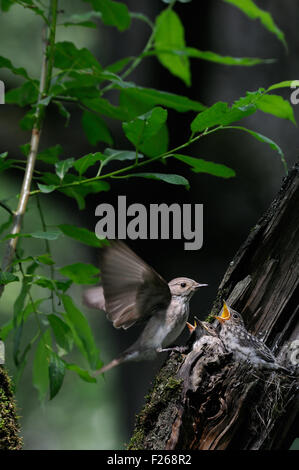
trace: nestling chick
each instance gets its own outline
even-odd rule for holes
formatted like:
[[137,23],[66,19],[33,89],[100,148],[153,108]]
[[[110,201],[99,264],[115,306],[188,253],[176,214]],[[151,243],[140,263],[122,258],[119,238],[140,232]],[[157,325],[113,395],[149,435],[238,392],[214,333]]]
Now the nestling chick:
[[285,372],[289,372],[288,370],[280,365],[271,351],[263,342],[246,330],[242,316],[230,307],[224,302],[223,308],[220,316],[214,316],[221,323],[221,328],[219,336],[223,342],[227,350],[233,353],[236,361],[248,361],[256,368],[264,368],[276,370],[282,370]]

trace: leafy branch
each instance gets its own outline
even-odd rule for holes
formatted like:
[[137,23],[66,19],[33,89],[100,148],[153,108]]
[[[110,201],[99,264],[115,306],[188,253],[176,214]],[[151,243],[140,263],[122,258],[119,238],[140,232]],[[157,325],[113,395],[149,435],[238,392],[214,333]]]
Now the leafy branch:
[[[45,41],[41,71],[39,94],[35,113],[29,152],[22,186],[19,198],[19,202],[13,218],[13,224],[11,232],[14,235],[20,232],[29,197],[31,184],[38,150],[41,132],[44,116],[44,106],[41,101],[47,93],[50,87],[53,66],[55,46],[55,38],[57,15],[57,6],[58,0],[51,0],[50,16],[49,20],[50,24],[49,39]],[[9,269],[15,253],[18,237],[9,240],[2,264],[2,271],[6,271]],[[0,296],[2,295],[4,288],[3,284],[0,287]]]

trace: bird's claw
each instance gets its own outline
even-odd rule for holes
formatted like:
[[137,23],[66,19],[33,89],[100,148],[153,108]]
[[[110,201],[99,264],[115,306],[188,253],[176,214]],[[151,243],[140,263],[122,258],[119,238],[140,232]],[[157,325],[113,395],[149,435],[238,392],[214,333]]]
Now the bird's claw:
[[158,348],[157,351],[158,353],[167,352],[177,352],[181,354],[185,353],[188,348],[185,346],[173,346],[175,347],[165,348]]

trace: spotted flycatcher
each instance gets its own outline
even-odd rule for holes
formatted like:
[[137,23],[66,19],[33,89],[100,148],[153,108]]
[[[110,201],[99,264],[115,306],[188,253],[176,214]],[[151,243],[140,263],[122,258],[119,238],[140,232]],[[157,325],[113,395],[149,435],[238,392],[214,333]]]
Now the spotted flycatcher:
[[102,373],[123,362],[153,359],[166,347],[172,344],[183,330],[189,315],[189,302],[195,291],[208,284],[201,284],[191,279],[184,277],[175,278],[168,283],[121,241],[114,241],[100,251],[100,265],[102,286],[89,289],[85,292],[84,299],[86,304],[106,311],[108,319],[113,322],[114,327],[126,329],[137,323],[145,322],[145,328],[135,343],[107,365],[98,370],[96,374]]

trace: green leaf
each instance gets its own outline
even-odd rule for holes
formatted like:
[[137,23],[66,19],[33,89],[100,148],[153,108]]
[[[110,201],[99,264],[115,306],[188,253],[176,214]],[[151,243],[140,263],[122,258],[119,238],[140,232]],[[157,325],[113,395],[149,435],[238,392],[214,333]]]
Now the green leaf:
[[[104,80],[99,72],[92,70],[92,75],[90,71],[76,71],[72,70],[67,73],[64,78],[51,87],[50,92],[53,97],[59,95],[63,95],[69,97],[74,97],[80,100],[87,98],[97,98],[99,95],[99,91],[97,85]],[[64,110],[63,113],[64,115],[66,110]]]
[[217,125],[227,125],[231,123],[239,120],[246,116],[248,116],[256,111],[256,106],[251,103],[241,106],[241,103],[236,103],[230,108],[227,103],[223,102],[217,102],[209,108],[196,116],[196,118],[192,121],[191,126],[192,133],[204,131],[205,129],[213,127]]
[[[27,296],[30,289],[30,284],[31,276],[27,276],[29,277],[24,277],[22,281],[22,286],[18,296],[17,297],[14,303],[13,311],[13,315],[14,327],[16,328],[22,324],[23,320],[23,314],[25,302]],[[18,348],[18,345],[14,344],[15,352],[17,352]]]
[[68,281],[55,281],[55,282],[57,289],[63,292],[66,292],[72,284],[72,281],[70,280],[66,280]]
[[63,303],[64,307],[71,326],[76,335],[74,338],[77,345],[81,351],[87,358],[91,368],[96,370],[99,366],[99,352],[97,348],[90,328],[86,318],[78,308],[74,304],[71,298],[68,295],[64,294],[61,296]]
[[58,231],[35,231],[37,232],[32,232],[28,234],[25,234],[33,238],[44,239],[48,240],[50,241],[55,240],[60,236],[60,232]]
[[[83,380],[89,383],[95,383],[97,382],[96,378],[92,377],[88,372],[89,371],[84,370],[77,365],[76,364],[72,364],[66,363],[66,368],[77,373],[78,376]],[[101,366],[102,365],[98,366],[101,367]]]
[[1,0],[0,2],[0,6],[2,11],[7,12],[10,8],[15,2],[15,0]]
[[62,234],[58,231],[45,231],[47,232],[42,231],[38,231],[34,232],[28,233],[8,234],[3,240],[19,237],[30,238],[36,238],[50,240],[55,240]]
[[[28,8],[31,12],[42,17],[45,23],[48,23],[48,20],[45,13],[42,9],[37,7],[37,6],[33,0],[22,0],[21,2],[18,0],[17,0],[12,3],[17,3],[21,4],[24,8]],[[39,0],[38,1],[38,3],[42,3]],[[7,2],[7,0],[4,1]]]
[[126,113],[119,107],[113,105],[107,100],[103,98],[99,97],[95,98],[97,99],[83,99],[81,100],[84,105],[90,109],[113,119],[123,120],[127,120],[127,113]]
[[265,28],[272,33],[276,35],[276,36],[284,45],[287,49],[287,43],[286,43],[284,34],[278,27],[275,23],[270,13],[260,8],[251,0],[224,0],[225,2],[233,5],[238,8],[251,19],[259,19]]
[[[97,28],[97,24],[92,21],[86,21],[76,22],[72,22],[68,21],[70,22],[65,22],[60,24],[59,26],[70,27],[70,26],[72,27],[76,26],[92,28],[96,29]],[[79,14],[78,16],[80,16]]]
[[54,265],[55,263],[52,259],[51,255],[49,253],[45,253],[45,254],[40,255],[35,258],[41,263],[47,265]]
[[43,288],[48,289],[52,291],[55,291],[56,289],[56,282],[53,280],[45,276],[36,276],[35,281],[34,279],[33,284],[37,285]]
[[23,155],[27,157],[29,155],[30,149],[30,143],[25,143],[27,144],[23,144],[19,146],[20,149]]
[[95,114],[84,110],[82,117],[82,123],[83,129],[88,140],[91,145],[95,145],[99,142],[104,142],[110,145],[114,143],[108,128],[105,122],[102,118]]
[[144,143],[156,135],[159,131],[167,119],[167,111],[161,107],[157,107],[144,114],[137,117],[132,121],[123,123],[123,128],[127,138],[132,142],[134,146],[138,148]]
[[12,282],[19,281],[19,278],[13,274],[8,272],[1,272],[0,270],[0,285],[5,285]]
[[[81,184],[80,177],[72,174],[66,174],[64,180],[64,184],[75,184],[71,187],[61,188],[56,189],[69,197],[73,198],[78,202],[79,209],[83,209],[85,206],[85,198],[88,194],[93,193],[98,193],[102,191],[108,191],[110,188],[110,184],[103,180],[99,181],[86,182],[83,184]],[[60,186],[60,182],[59,178],[54,174],[45,172],[42,176],[43,181],[48,185]]]
[[129,62],[132,61],[132,57],[126,57],[124,58],[119,60],[107,66],[105,70],[109,71],[115,74],[116,74],[122,71],[126,65],[128,65]]
[[207,108],[199,102],[191,100],[187,97],[163,91],[147,88],[136,87],[130,88],[122,89],[120,95],[120,107],[132,118],[143,112],[149,111],[153,106],[160,105],[173,109],[179,112],[195,111],[200,112]]
[[52,192],[56,190],[54,189],[57,189],[57,186],[53,185],[46,185],[38,183],[37,184],[37,185],[40,191],[43,193],[47,194]]
[[102,70],[101,66],[97,60],[89,50],[85,48],[79,49],[71,42],[65,41],[63,42],[59,42],[55,44],[55,48],[54,63],[55,67],[63,70],[68,69],[80,70],[89,69],[94,69],[98,71]]
[[217,102],[209,108],[197,115],[195,119],[191,122],[191,128],[192,132],[199,132],[203,131],[208,128],[213,127],[222,123],[224,116],[229,115],[229,109],[227,103],[221,102]]
[[0,154],[0,172],[4,171],[12,166],[15,162],[15,160],[14,159],[6,160],[7,155],[8,157],[8,152],[4,152]]
[[282,98],[281,96],[275,95],[264,95],[258,100],[257,104],[257,108],[262,111],[273,115],[279,118],[286,119],[290,120],[292,122],[296,125],[293,109],[290,103]]
[[30,109],[23,117],[19,122],[19,125],[21,129],[26,131],[28,130],[32,130],[35,120],[35,109]]
[[149,157],[154,157],[165,153],[168,149],[168,144],[169,140],[168,129],[166,124],[163,124],[161,128],[155,136],[155,138],[146,140],[140,147],[140,149],[143,153]]
[[180,49],[185,47],[184,28],[178,15],[172,9],[166,9],[156,18],[155,41],[155,49],[158,54],[157,56],[162,65],[168,69],[171,73],[184,81],[187,86],[191,86],[191,77],[189,59],[185,56],[179,56],[163,52],[159,53],[159,50],[172,49]]
[[34,312],[38,311],[38,308],[40,304],[46,300],[48,300],[48,297],[40,299],[39,299],[34,302],[29,301],[27,305],[19,315],[18,313],[18,322],[16,322],[14,318],[8,322],[3,325],[0,330],[0,339],[5,340],[10,332],[11,331],[17,326],[18,326],[22,323],[25,323],[32,312]]
[[51,338],[50,331],[46,330],[44,334],[42,335],[37,347],[35,354],[33,365],[33,384],[38,391],[40,401],[43,401],[45,399],[49,385],[49,375],[48,371],[49,365],[49,355],[51,348]]
[[73,167],[74,161],[75,161],[74,158],[69,158],[55,163],[55,167],[56,173],[60,180],[61,182],[64,178],[64,177],[69,170],[69,169]]
[[131,20],[128,10],[127,6],[121,2],[117,2],[110,0],[84,0],[92,4],[95,11],[101,12],[102,18],[103,23],[109,26],[115,26],[119,31],[123,31],[129,28]]
[[143,22],[147,24],[151,29],[152,30],[154,29],[154,25],[151,20],[148,16],[142,13],[138,12],[130,12],[130,15],[132,19],[136,19]]
[[63,276],[67,277],[77,284],[95,284],[99,282],[99,269],[94,266],[90,264],[78,263],[72,264],[59,269],[59,271]]
[[[104,156],[105,158],[102,162],[102,167],[103,167],[112,161],[116,160],[119,161],[132,160],[136,160],[136,152],[132,151],[123,150],[119,150],[108,148],[106,148],[104,152]],[[143,154],[138,153],[138,159],[140,158],[144,158]]]
[[88,168],[96,164],[96,163],[105,159],[105,157],[102,153],[98,152],[94,153],[88,154],[76,160],[73,166],[79,174],[81,176],[86,172]]
[[65,118],[65,127],[68,127],[71,115],[70,113],[63,104],[59,101],[53,100],[53,102],[57,107],[60,114],[62,116]]
[[13,320],[10,320],[1,326],[0,331],[0,339],[3,341],[5,341],[9,334],[14,328]]
[[95,18],[101,18],[102,16],[100,13],[93,11],[83,13],[79,14],[74,14],[72,15],[64,21],[61,25],[66,26],[64,27],[73,26],[81,26],[85,27],[96,28],[97,24],[92,21],[89,21]]
[[283,151],[282,150],[274,141],[267,137],[259,133],[246,128],[241,126],[229,126],[228,128],[240,130],[244,131],[248,133],[253,136],[253,137],[259,141],[267,144],[280,155],[281,161],[284,167],[286,173],[288,173],[287,163],[286,163]]
[[[169,49],[164,51],[165,53],[180,57],[186,57],[195,58],[212,62],[224,65],[233,66],[252,66],[265,63],[272,63],[276,60],[270,59],[265,59],[249,57],[242,57],[240,58],[228,56],[224,56],[211,51],[202,51],[198,49],[190,47],[185,47],[183,48]],[[150,51],[146,53],[145,52],[145,56],[149,55],[157,54],[157,51]]]
[[234,109],[238,109],[242,111],[246,111],[248,109],[252,109],[256,110],[258,101],[263,97],[266,91],[264,88],[261,88],[256,91],[251,92],[247,91],[245,97],[242,97],[235,101],[232,107]]
[[5,100],[7,104],[16,104],[22,107],[33,103],[37,102],[38,96],[38,82],[34,80],[35,81],[28,81],[23,84],[18,88],[8,91],[5,96]]
[[43,98],[39,100],[38,105],[48,106],[51,101],[52,97],[52,95],[50,94],[47,96],[46,96]]
[[48,297],[46,297],[37,300],[33,302],[30,299],[29,301],[23,312],[23,321],[25,322],[32,313],[38,311],[39,307],[43,302],[48,300]]
[[37,154],[37,159],[42,161],[46,163],[53,164],[57,163],[58,161],[59,156],[63,153],[63,149],[61,145],[58,144],[42,151]]
[[135,173],[124,176],[127,178],[134,177],[140,177],[144,178],[157,180],[166,182],[172,184],[178,185],[182,185],[189,189],[190,185],[187,179],[180,175],[174,174],[149,173]]
[[[110,185],[106,181],[100,180],[102,181],[95,181],[87,183],[82,184],[82,186],[78,186],[75,188],[71,188],[68,190],[63,190],[64,193],[71,197],[74,197],[77,201],[80,210],[85,208],[85,198],[88,194],[95,193],[93,194],[98,194],[103,191],[107,191],[110,189]],[[70,191],[74,191],[73,195]]]
[[289,88],[297,86],[298,88],[299,84],[299,80],[288,80],[286,81],[281,82],[271,85],[267,90],[267,92],[270,91],[277,89],[284,88]]
[[30,80],[30,77],[28,75],[27,71],[23,68],[17,68],[13,66],[10,60],[2,56],[0,56],[0,68],[7,68],[16,75],[20,75],[24,77],[29,80]]
[[15,162],[16,161],[12,159],[8,160],[1,159],[0,162],[0,172],[4,171],[12,166]]
[[67,281],[57,281],[45,276],[43,276],[37,275],[39,276],[35,276],[35,278],[33,282],[32,283],[37,285],[43,288],[53,291],[62,290],[60,291],[64,292],[69,288],[72,283],[73,282],[69,280]]
[[10,227],[11,224],[13,219],[13,215],[9,215],[8,220],[2,224],[0,226],[0,234],[1,234]]
[[230,178],[235,176],[235,171],[225,165],[212,162],[192,157],[179,154],[174,154],[173,157],[191,166],[193,172],[198,173],[207,173],[216,176],[224,178]]
[[72,349],[74,340],[73,339],[72,332],[70,328],[61,318],[54,314],[48,314],[47,318],[53,331],[56,341],[59,346],[65,353],[69,353]]
[[[65,95],[69,97],[77,98],[78,101],[82,101],[85,99],[97,99],[99,96],[99,91],[97,85],[87,86],[85,84],[79,85],[79,80],[73,80],[75,81],[63,82],[65,88],[62,93],[58,91],[57,95]],[[98,82],[103,81],[98,78],[95,80]],[[86,77],[86,81],[91,76],[87,75]],[[65,86],[66,84],[69,86]]]
[[54,398],[57,394],[62,386],[65,374],[65,364],[63,360],[55,353],[51,351],[50,354],[49,375],[50,387],[50,400]]
[[85,228],[77,227],[72,225],[62,224],[57,226],[59,227],[59,228],[62,232],[65,235],[74,239],[89,246],[97,247],[101,247],[103,245],[103,241],[99,240],[96,236],[95,233],[90,231]]

